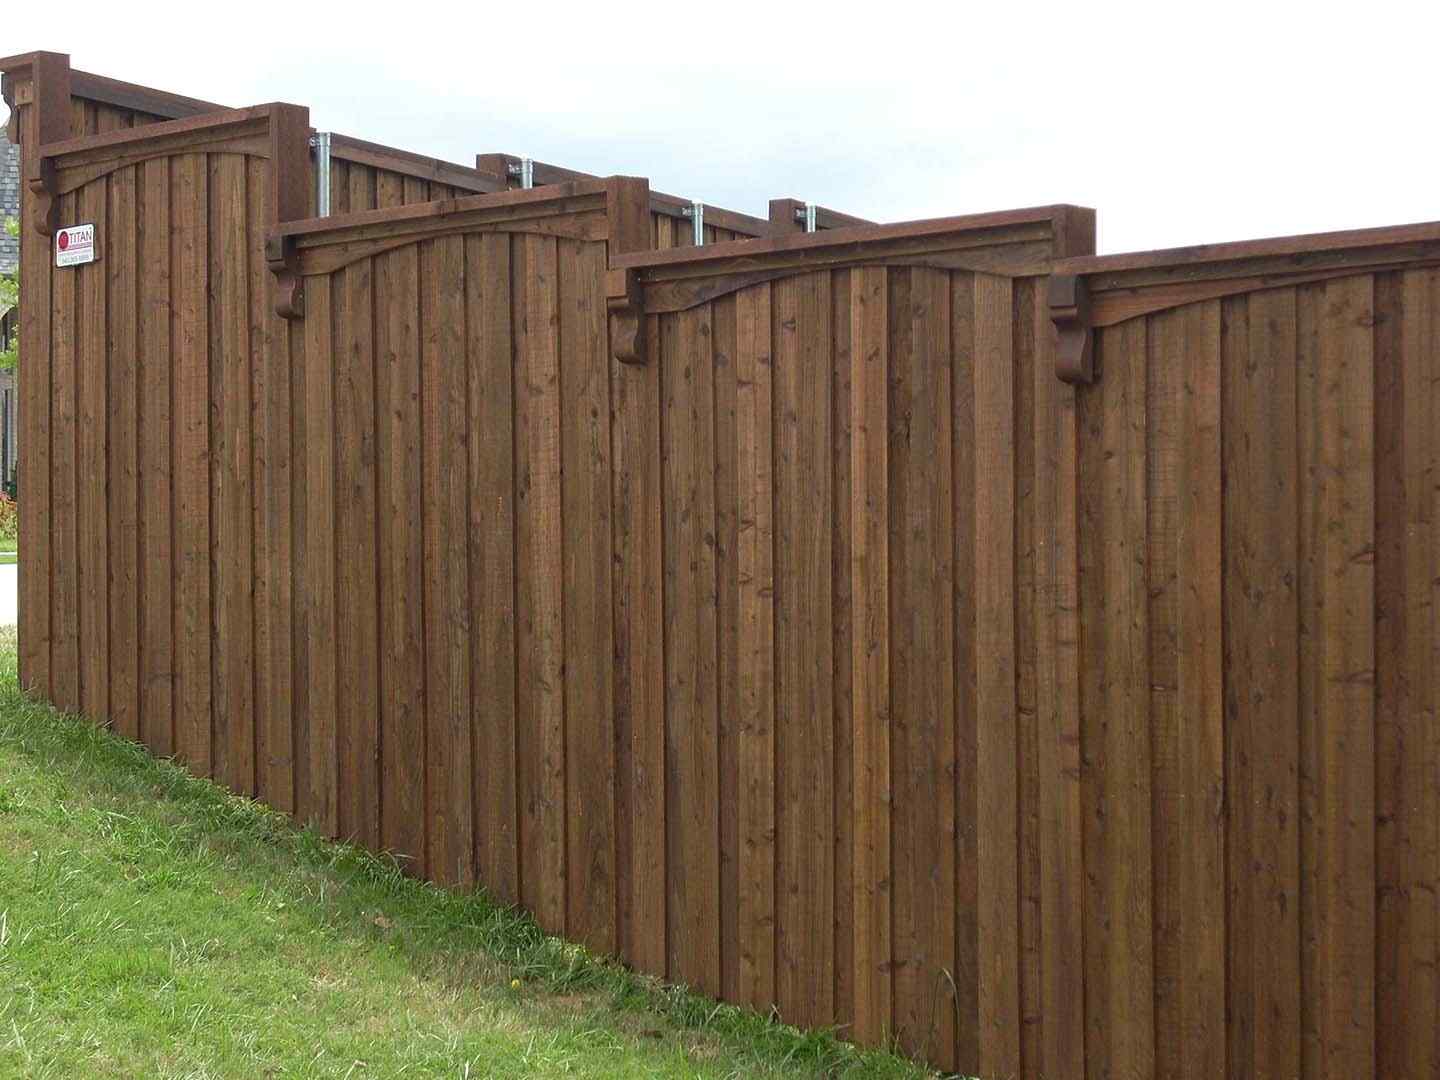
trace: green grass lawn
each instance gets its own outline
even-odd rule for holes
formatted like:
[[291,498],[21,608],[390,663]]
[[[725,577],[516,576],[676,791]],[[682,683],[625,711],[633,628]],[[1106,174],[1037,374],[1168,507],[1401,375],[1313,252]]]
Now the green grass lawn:
[[460,897],[402,877],[390,863],[295,828],[283,816],[229,795],[132,745],[24,697],[16,686],[14,629],[0,630],[0,1077],[487,1077],[538,1076],[629,1077],[919,1077],[921,1070],[887,1054],[857,1052],[828,1036],[804,1033],[636,976],[539,933],[530,920],[476,895]]

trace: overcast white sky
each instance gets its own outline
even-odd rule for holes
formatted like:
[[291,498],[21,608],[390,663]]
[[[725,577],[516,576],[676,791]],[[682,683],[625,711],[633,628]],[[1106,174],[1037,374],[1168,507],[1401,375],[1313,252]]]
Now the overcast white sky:
[[1432,2],[1127,4],[934,4],[754,3],[634,5],[513,0],[463,6],[393,1],[373,10],[319,0],[286,3],[58,5],[11,0],[0,18],[0,55],[40,48],[69,52],[78,68],[236,106],[278,99],[310,106],[313,125],[465,163],[482,151],[507,151],[588,171],[650,176],[653,188],[764,216],[769,197],[795,196],[884,222],[1067,201],[1098,208],[1102,252],[1440,219],[1440,134],[1436,131],[1438,5]]

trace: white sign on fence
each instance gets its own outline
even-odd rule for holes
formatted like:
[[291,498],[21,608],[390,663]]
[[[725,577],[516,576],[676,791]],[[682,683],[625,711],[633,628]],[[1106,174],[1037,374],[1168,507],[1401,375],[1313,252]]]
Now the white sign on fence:
[[65,267],[91,263],[95,261],[95,224],[82,224],[58,230],[55,239],[55,267]]

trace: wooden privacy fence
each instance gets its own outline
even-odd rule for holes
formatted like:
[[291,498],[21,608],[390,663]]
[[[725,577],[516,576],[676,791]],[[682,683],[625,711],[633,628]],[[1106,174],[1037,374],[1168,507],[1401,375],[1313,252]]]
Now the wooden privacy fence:
[[[1093,213],[1065,206],[880,227],[780,198],[763,221],[650,192],[647,184],[482,153],[473,169],[331,135],[327,217],[316,217],[318,163],[305,110],[284,104],[232,110],[83,74],[52,53],[0,61],[26,168],[21,390],[21,671],[30,690],[444,884],[481,884],[557,932],[713,994],[986,1076],[1435,1076],[1440,865],[1435,606],[1440,225],[1095,259]],[[72,223],[96,224],[98,261],[55,269],[48,236]]]

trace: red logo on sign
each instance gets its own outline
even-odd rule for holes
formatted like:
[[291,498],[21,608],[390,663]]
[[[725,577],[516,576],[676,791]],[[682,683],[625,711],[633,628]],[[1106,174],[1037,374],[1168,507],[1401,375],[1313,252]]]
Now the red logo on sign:
[[69,238],[68,233],[62,231],[59,235],[57,243],[59,250],[63,252],[68,249],[69,243]]

